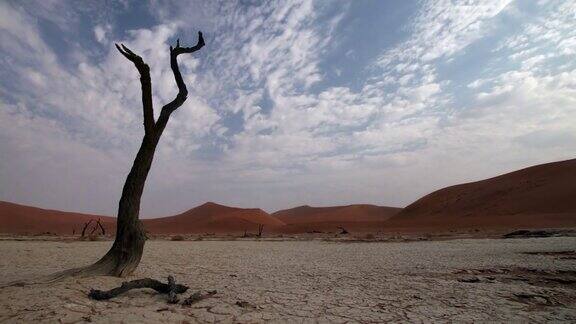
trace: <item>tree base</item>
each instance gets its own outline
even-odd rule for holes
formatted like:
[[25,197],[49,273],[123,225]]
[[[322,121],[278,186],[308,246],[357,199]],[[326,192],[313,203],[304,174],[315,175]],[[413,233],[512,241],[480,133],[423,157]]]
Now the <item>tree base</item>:
[[133,273],[139,264],[143,253],[144,244],[146,238],[142,231],[132,236],[132,241],[128,244],[122,244],[122,242],[115,241],[110,250],[99,260],[96,263],[83,267],[65,270],[42,277],[30,280],[23,280],[11,282],[0,286],[0,288],[15,286],[24,286],[55,283],[70,277],[110,276],[121,277],[126,277]]

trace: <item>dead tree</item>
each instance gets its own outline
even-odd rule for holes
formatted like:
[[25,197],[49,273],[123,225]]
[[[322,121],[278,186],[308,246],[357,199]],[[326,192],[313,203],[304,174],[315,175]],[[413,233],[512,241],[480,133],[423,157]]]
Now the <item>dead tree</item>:
[[90,219],[89,221],[84,224],[81,234],[81,237],[85,237],[85,234],[88,227],[93,221],[93,219]]
[[96,223],[92,228],[92,231],[90,233],[91,237],[93,235],[95,231],[99,229]]
[[140,75],[144,122],[144,136],[140,147],[123,187],[118,209],[115,241],[109,251],[97,262],[88,266],[64,271],[31,281],[17,281],[0,286],[0,288],[17,285],[38,284],[43,284],[56,281],[71,276],[109,275],[122,277],[131,274],[137,267],[141,259],[146,238],[145,232],[139,218],[140,202],[146,179],[152,163],[156,147],[172,113],[181,106],[187,99],[188,91],[180,72],[177,60],[179,55],[193,53],[201,49],[205,44],[202,33],[198,32],[198,43],[192,47],[181,47],[178,39],[175,47],[170,46],[170,64],[178,89],[178,93],[174,99],[162,107],[159,117],[155,122],[154,118],[152,96],[152,88],[149,67],[142,58],[123,45],[116,44],[116,47],[121,54],[134,64]]
[[142,256],[146,236],[139,218],[140,202],[147,176],[151,166],[157,145],[172,113],[186,102],[188,92],[180,71],[177,60],[179,55],[193,53],[201,49],[205,44],[202,33],[198,32],[198,43],[192,47],[181,47],[178,39],[175,47],[170,46],[170,64],[178,89],[178,93],[174,99],[162,107],[159,117],[155,122],[154,117],[152,95],[152,87],[149,67],[142,58],[123,45],[116,44],[116,48],[123,56],[134,64],[139,73],[142,93],[144,136],[142,142],[131,169],[125,181],[118,207],[116,235],[114,243],[108,252],[97,262],[89,266],[60,273],[59,277],[70,275],[109,275],[122,277],[130,274],[137,268]]
[[91,231],[90,230],[90,235],[92,235],[98,230],[100,230],[102,235],[106,235],[105,229],[99,218],[96,222],[94,219],[90,219],[89,221],[85,223],[82,229],[81,235],[82,239],[84,236],[85,238],[86,232],[89,228],[90,224],[94,223],[94,224]]
[[262,224],[258,224],[258,232],[257,237],[261,237],[263,232],[264,225]]
[[100,260],[85,269],[91,274],[101,274],[118,276],[122,277],[130,274],[137,268],[143,253],[143,249],[146,238],[144,230],[139,218],[140,202],[146,179],[151,166],[157,145],[172,113],[184,103],[187,98],[188,92],[178,66],[177,57],[181,54],[189,54],[199,50],[206,44],[200,31],[198,41],[194,47],[181,47],[178,39],[175,47],[170,47],[170,63],[179,92],[174,99],[162,107],[159,117],[155,122],[154,117],[152,99],[152,89],[149,66],[144,62],[142,58],[123,45],[115,44],[118,51],[135,65],[140,75],[145,133],[142,143],[124,185],[118,208],[116,236],[112,247]]
[[105,229],[103,225],[100,221],[100,219],[98,219],[97,224],[100,228],[103,236],[107,235],[106,234],[106,233]]

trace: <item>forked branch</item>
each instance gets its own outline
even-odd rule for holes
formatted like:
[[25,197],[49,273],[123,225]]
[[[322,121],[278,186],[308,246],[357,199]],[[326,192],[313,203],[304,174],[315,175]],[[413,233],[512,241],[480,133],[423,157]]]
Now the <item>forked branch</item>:
[[181,106],[187,100],[188,91],[182,77],[177,60],[178,55],[188,53],[193,53],[201,49],[205,44],[202,32],[198,32],[198,41],[196,45],[192,47],[181,47],[178,39],[175,47],[170,46],[170,64],[179,90],[177,96],[170,102],[163,107],[156,126],[156,130],[162,132],[172,112]]
[[196,45],[191,47],[181,47],[178,39],[176,43],[176,47],[170,47],[170,63],[178,89],[178,94],[174,99],[163,107],[157,122],[154,121],[152,98],[152,90],[149,66],[145,63],[141,57],[133,52],[123,44],[115,44],[118,51],[135,65],[140,74],[140,78],[142,90],[142,98],[144,118],[144,125],[146,134],[160,134],[164,129],[172,112],[181,106],[187,100],[188,91],[182,77],[177,60],[178,55],[188,53],[193,53],[201,49],[205,44],[202,32],[198,32],[198,41]]
[[141,88],[142,92],[143,113],[144,117],[144,126],[146,134],[152,134],[154,130],[154,125],[155,125],[153,113],[152,93],[152,89],[149,66],[144,62],[142,58],[133,52],[123,44],[120,45],[116,44],[115,45],[119,52],[129,60],[134,63],[140,75]]

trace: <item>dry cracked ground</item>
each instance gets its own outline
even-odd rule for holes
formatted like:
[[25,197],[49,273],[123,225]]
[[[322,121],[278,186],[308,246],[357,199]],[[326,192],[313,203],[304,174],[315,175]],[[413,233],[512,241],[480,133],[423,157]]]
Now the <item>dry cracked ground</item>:
[[[23,322],[182,323],[211,322],[235,323],[278,322],[308,323],[437,322],[455,321],[460,322],[523,322],[576,321],[576,237],[554,237],[522,239],[475,239],[394,243],[340,243],[316,241],[203,241],[195,242],[149,241],[140,267],[131,279],[148,277],[165,280],[166,276],[173,275],[177,281],[192,288],[180,298],[184,298],[195,292],[218,291],[215,295],[187,307],[166,304],[166,296],[147,289],[134,290],[108,301],[94,301],[87,298],[89,288],[108,289],[120,285],[123,279],[109,277],[73,278],[48,285],[0,288],[0,322],[15,323]],[[106,251],[111,242],[45,242],[0,240],[0,283],[47,274],[59,270],[88,264]]]

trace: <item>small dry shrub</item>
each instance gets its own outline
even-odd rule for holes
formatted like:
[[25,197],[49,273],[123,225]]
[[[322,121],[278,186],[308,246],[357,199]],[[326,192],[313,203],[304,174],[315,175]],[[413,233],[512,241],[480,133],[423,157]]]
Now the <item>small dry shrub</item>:
[[184,236],[180,235],[175,235],[171,237],[171,241],[183,241],[185,240]]

